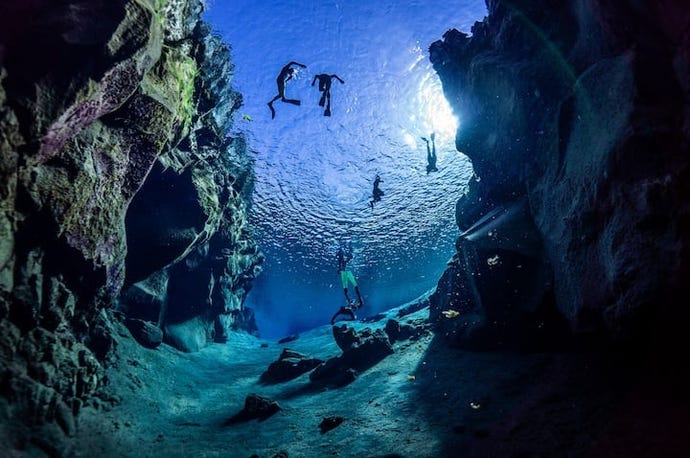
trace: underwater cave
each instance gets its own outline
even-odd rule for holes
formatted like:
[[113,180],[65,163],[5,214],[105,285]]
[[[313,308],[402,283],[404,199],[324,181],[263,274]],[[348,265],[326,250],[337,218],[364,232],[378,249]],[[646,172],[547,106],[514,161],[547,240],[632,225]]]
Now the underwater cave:
[[105,456],[360,457],[688,456],[690,372],[681,353],[690,316],[687,306],[690,250],[690,12],[681,0],[544,2],[519,0],[257,2],[208,0],[4,1],[0,7],[0,430],[8,456],[89,457]]

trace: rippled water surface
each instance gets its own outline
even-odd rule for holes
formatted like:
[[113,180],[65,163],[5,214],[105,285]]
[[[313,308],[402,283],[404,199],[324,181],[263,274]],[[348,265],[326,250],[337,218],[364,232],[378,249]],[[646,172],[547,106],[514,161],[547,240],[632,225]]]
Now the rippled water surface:
[[[360,314],[368,315],[413,299],[435,285],[452,253],[457,231],[454,221],[454,207],[472,172],[470,162],[454,148],[454,135],[457,124],[462,128],[461,112],[453,114],[442,94],[441,85],[428,60],[428,46],[451,27],[468,32],[472,24],[486,14],[483,0],[431,1],[281,1],[217,0],[210,2],[206,17],[231,46],[236,73],[232,85],[244,95],[244,104],[235,124],[248,138],[255,162],[256,187],[251,217],[260,246],[267,257],[264,270],[246,301],[255,310],[263,337],[277,337],[327,322],[344,300],[333,257],[339,242],[348,240],[354,244],[353,267],[367,306]],[[307,65],[287,85],[286,96],[302,100],[301,107],[275,101],[276,118],[272,120],[266,104],[277,92],[275,79],[283,65],[293,60]],[[326,117],[318,103],[320,94],[311,81],[316,73],[338,74],[346,83],[332,82],[332,116]],[[426,173],[426,150],[421,137],[435,130],[439,172]],[[373,209],[369,205],[375,174],[381,175],[384,197]]]

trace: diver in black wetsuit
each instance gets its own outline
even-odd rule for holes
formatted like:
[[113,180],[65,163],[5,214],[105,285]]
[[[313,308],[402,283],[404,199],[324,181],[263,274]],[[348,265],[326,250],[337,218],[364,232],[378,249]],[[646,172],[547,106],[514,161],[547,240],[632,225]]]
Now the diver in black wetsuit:
[[374,203],[380,201],[382,196],[384,195],[384,191],[383,191],[379,188],[379,184],[383,181],[377,173],[375,180],[374,181],[372,194],[373,200],[370,201],[370,205],[373,210],[374,204]]
[[[334,324],[337,316],[342,315],[348,315],[352,321],[356,319],[355,311],[363,306],[363,301],[356,281],[352,272],[347,266],[348,262],[352,259],[352,246],[351,243],[344,248],[340,246],[336,255],[337,259],[337,268],[340,275],[344,293],[347,302],[347,306],[342,306],[333,316],[331,320],[331,324]],[[356,304],[351,301],[348,292],[348,284],[352,284],[356,293],[358,300]]]
[[272,119],[275,118],[275,111],[273,106],[273,102],[279,99],[284,102],[300,106],[302,101],[295,99],[289,99],[285,97],[285,83],[294,77],[296,70],[292,67],[293,65],[306,68],[306,65],[293,61],[292,61],[284,66],[277,78],[278,93],[271,101],[267,102],[271,112]]
[[436,154],[435,137],[435,133],[431,133],[430,138],[431,138],[432,148],[430,148],[429,144],[429,140],[424,137],[420,137],[426,142],[427,156],[427,160],[428,164],[426,168],[428,174],[431,172],[439,171],[436,167],[436,162],[437,158]]
[[311,84],[313,87],[318,78],[319,84],[318,89],[322,93],[321,97],[319,101],[319,106],[323,107],[325,104],[324,116],[331,116],[331,97],[330,90],[333,78],[337,79],[341,84],[345,83],[341,78],[334,74],[330,75],[326,74],[316,74],[313,79]]

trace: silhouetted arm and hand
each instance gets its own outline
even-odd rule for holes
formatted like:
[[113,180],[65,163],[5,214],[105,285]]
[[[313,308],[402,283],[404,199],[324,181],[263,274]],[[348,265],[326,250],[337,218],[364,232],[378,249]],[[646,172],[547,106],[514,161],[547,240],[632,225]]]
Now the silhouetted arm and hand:
[[299,105],[302,103],[297,99],[288,99],[285,95],[285,86],[286,82],[292,79],[296,71],[292,67],[293,65],[305,68],[307,66],[296,61],[292,61],[285,65],[282,69],[276,80],[278,88],[278,94],[272,99],[267,104],[270,110],[272,119],[275,118],[275,110],[272,103],[280,99],[281,101],[295,105]]
[[344,80],[343,80],[338,76],[336,74],[332,74],[331,76],[332,78],[336,78],[341,84],[345,84]]

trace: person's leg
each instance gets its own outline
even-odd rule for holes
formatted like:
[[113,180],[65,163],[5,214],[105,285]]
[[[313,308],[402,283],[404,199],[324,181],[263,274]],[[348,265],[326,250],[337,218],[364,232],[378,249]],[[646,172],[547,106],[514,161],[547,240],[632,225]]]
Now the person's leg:
[[355,278],[353,273],[351,271],[347,271],[347,278],[348,282],[352,285],[356,293],[358,301],[357,305],[355,305],[355,309],[361,307],[362,301],[361,293],[360,293],[357,282]]
[[348,275],[347,275],[349,271],[343,269],[340,273],[341,278],[341,282],[343,289],[344,295],[348,304],[351,302],[348,292]]
[[331,101],[330,90],[327,90],[326,93],[326,108],[324,112],[324,116],[331,116]]
[[268,106],[271,112],[271,116],[273,120],[275,117],[275,110],[273,106],[273,102],[281,98],[281,97],[280,93],[273,98],[273,99],[268,102]]
[[354,286],[354,287],[358,300],[357,309],[361,308],[363,306],[363,302],[361,294],[359,289],[357,285]]
[[285,93],[285,82],[280,82],[279,80],[278,84],[279,94],[281,101],[288,103],[289,103],[296,105],[301,105],[301,101],[299,100],[286,98]]
[[283,97],[281,100],[286,103],[288,103],[299,106],[300,104],[301,106],[301,101],[296,99],[288,99]]
[[435,166],[436,158],[437,160],[436,151],[435,140],[435,136],[433,133],[431,137],[432,139],[432,151],[431,155],[433,159]]

